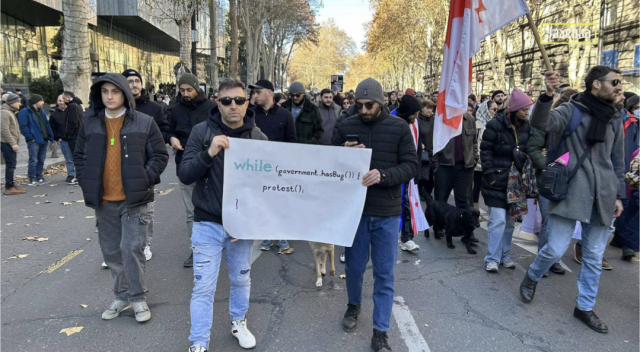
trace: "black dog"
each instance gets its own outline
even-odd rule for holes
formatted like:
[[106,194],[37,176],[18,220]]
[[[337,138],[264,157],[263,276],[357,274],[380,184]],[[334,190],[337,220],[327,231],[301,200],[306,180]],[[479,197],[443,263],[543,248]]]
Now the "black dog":
[[[447,247],[451,249],[455,248],[452,242],[452,237],[462,237],[462,241],[466,244],[466,248],[469,254],[478,254],[472,247],[472,243],[471,239],[474,230],[480,226],[479,220],[480,216],[479,212],[474,208],[460,209],[445,202],[435,200],[428,195],[426,198],[426,207],[425,216],[430,226],[434,231],[434,237],[437,239],[442,238],[439,234],[443,229],[446,234]],[[424,236],[429,237],[427,229]]]

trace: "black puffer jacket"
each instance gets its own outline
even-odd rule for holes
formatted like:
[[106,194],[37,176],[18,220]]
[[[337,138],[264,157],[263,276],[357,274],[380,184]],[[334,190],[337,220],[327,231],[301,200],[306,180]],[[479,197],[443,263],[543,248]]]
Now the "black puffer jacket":
[[49,121],[52,130],[54,135],[54,140],[57,141],[63,139],[65,122],[65,111],[56,106],[55,110],[50,114]]
[[[480,147],[480,156],[483,173],[482,190],[483,195],[486,206],[507,209],[507,188],[508,176],[513,160],[513,151],[516,147],[516,140],[505,111],[501,111],[491,120],[487,124]],[[528,139],[531,128],[529,123],[525,122],[517,131],[518,144],[520,151],[525,152]]]
[[[224,148],[213,159],[208,153],[209,146],[215,136],[224,134],[220,126],[222,123],[218,107],[214,107],[207,121],[200,123],[193,128],[185,149],[178,175],[182,183],[187,184],[196,183],[193,193],[192,200],[195,207],[194,221],[208,221],[222,224],[222,202],[224,174]],[[237,138],[243,138],[263,140],[269,140],[255,125],[254,110],[248,109],[244,118],[244,125],[236,131],[238,134]]]
[[[183,149],[185,148],[191,132],[192,128],[198,124],[207,120],[211,110],[215,107],[215,103],[207,98],[204,92],[200,91],[196,98],[188,102],[184,100],[181,94],[177,96],[174,103],[167,109],[167,118],[170,125],[169,132],[166,138],[166,142],[170,144],[170,140],[173,136],[178,139]],[[179,169],[184,151],[177,150],[175,158],[176,164],[176,173],[179,174]]]
[[296,132],[293,117],[289,111],[275,104],[266,112],[261,106],[255,106],[250,110],[253,110],[255,114],[255,125],[268,137],[270,141],[287,142],[296,143]]
[[61,136],[62,140],[77,140],[79,132],[82,125],[82,118],[84,110],[82,106],[83,102],[77,97],[73,97],[67,104],[67,108],[64,112],[65,118],[63,129]]
[[361,143],[372,150],[370,170],[377,169],[381,174],[381,182],[368,188],[363,215],[386,217],[401,215],[402,209],[401,184],[406,183],[418,174],[419,164],[409,125],[403,120],[382,111],[378,117],[369,122],[365,122],[358,114],[342,121],[333,137],[333,145],[338,146],[344,145],[347,135],[353,134],[358,135]]
[[125,105],[127,109],[120,134],[121,146],[122,180],[127,207],[131,208],[154,201],[154,185],[160,183],[160,176],[167,164],[169,156],[159,129],[150,116],[136,111],[133,97],[125,77],[119,74],[108,73],[101,77],[91,88],[91,93],[94,103],[94,113],[84,115],[83,124],[80,130],[73,159],[78,180],[83,192],[86,206],[96,209],[101,202],[103,193],[103,174],[107,147],[107,134],[105,120],[105,107],[103,103],[100,89],[103,83],[112,83],[121,89],[125,95]]
[[135,98],[136,111],[143,113],[152,117],[158,126],[162,134],[164,140],[166,141],[169,134],[170,127],[168,121],[166,117],[166,112],[164,108],[159,104],[155,102],[149,100],[149,97],[143,88],[139,97]]

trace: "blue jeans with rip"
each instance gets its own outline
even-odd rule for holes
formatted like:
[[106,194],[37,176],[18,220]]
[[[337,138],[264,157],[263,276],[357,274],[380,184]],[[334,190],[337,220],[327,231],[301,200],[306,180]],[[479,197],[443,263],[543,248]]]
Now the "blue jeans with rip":
[[28,174],[30,181],[36,181],[43,178],[42,173],[43,175],[44,163],[46,158],[47,148],[47,143],[42,144],[32,141],[27,144],[29,153]]
[[69,176],[75,177],[76,175],[73,160],[73,152],[71,149],[69,142],[62,140],[64,141],[60,141],[60,148],[62,152],[65,159],[68,177]]
[[[278,240],[279,248],[279,250],[285,250],[289,248],[290,246],[286,240]],[[271,244],[272,240],[265,240],[261,243],[261,247],[264,248],[269,248]]]
[[240,240],[233,242],[231,237],[224,230],[222,225],[212,222],[194,222],[193,227],[193,232],[191,237],[193,253],[194,286],[190,303],[191,327],[189,339],[193,346],[197,344],[208,349],[213,316],[213,306],[214,298],[223,250],[226,250],[226,263],[229,271],[230,287],[229,310],[232,321],[244,319],[249,306],[250,289],[251,285],[250,274],[253,240]]
[[374,308],[373,313],[373,328],[385,332],[389,330],[394,294],[394,272],[397,258],[398,240],[399,216],[379,217],[362,215],[352,246],[345,248],[345,272],[349,303],[355,305],[361,304],[363,278],[370,255],[373,267],[374,286],[373,293]]
[[[582,260],[581,269],[577,279],[579,293],[576,298],[576,307],[583,311],[592,311],[599,286],[599,281],[602,270],[602,259],[611,230],[611,226],[601,226],[598,209],[594,206],[589,224],[582,222]],[[531,279],[537,282],[564,254],[571,242],[573,232],[577,221],[556,215],[550,213],[548,224],[549,234],[548,241],[537,254],[536,258],[529,268],[528,274]]]
[[515,225],[514,222],[508,213],[507,209],[493,207],[489,207],[489,218],[487,230],[488,230],[488,239],[487,254],[484,260],[485,263],[493,262],[499,264],[510,259],[510,253],[511,243]]

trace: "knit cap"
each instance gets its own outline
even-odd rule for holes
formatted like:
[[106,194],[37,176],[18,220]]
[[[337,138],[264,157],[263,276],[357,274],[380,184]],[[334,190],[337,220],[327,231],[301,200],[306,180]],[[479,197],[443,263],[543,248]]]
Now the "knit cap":
[[195,75],[188,73],[184,73],[180,78],[178,82],[178,89],[180,85],[185,84],[192,86],[195,90],[199,92],[200,91],[199,84],[199,80]]
[[508,105],[509,105],[509,112],[514,112],[526,107],[532,105],[532,101],[530,97],[523,92],[517,88],[514,88],[510,97]]
[[43,101],[43,97],[40,95],[36,94],[32,94],[29,99],[29,103],[33,105],[37,104],[38,102]]
[[367,78],[358,84],[356,89],[355,96],[356,101],[363,99],[367,99],[372,100],[380,104],[384,104],[384,93],[381,86],[379,82],[372,78]]
[[8,93],[7,94],[6,103],[10,105],[20,101],[20,97],[16,94],[10,92]]
[[408,117],[422,109],[422,104],[414,97],[405,93],[400,102],[400,106],[398,107],[396,112],[397,116],[403,118]]
[[299,82],[295,82],[291,84],[289,88],[289,93],[292,94],[304,94],[305,92],[305,90],[303,84]]

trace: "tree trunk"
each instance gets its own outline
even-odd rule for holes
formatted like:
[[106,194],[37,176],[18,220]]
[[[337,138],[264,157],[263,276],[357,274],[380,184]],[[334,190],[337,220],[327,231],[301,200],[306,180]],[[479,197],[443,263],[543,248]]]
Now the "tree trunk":
[[217,46],[218,42],[217,37],[217,20],[216,16],[217,4],[218,0],[210,0],[210,61],[210,72],[211,84],[214,89],[217,89],[218,83],[218,75],[217,52]]
[[237,4],[236,0],[229,0],[230,7],[229,8],[229,20],[231,24],[231,46],[230,69],[230,76],[234,78],[239,78],[238,65],[239,46],[238,39],[238,23],[237,18],[238,13]]
[[65,18],[62,52],[62,63],[60,69],[60,76],[65,90],[71,91],[83,101],[88,102],[89,100],[92,67],[90,59],[90,53],[87,17],[88,12],[86,0],[62,0],[64,20]]
[[184,63],[185,67],[191,70],[192,61],[191,58],[191,15],[182,20],[178,23],[179,29],[180,50],[179,54],[179,58],[182,63]]

